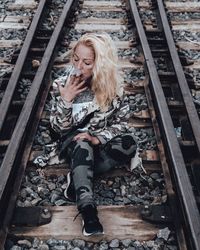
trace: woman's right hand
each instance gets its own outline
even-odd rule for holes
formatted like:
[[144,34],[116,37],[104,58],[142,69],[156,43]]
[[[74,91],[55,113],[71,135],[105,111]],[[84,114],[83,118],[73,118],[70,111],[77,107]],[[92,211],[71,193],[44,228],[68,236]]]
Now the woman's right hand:
[[67,81],[67,82],[64,87],[60,85],[59,86],[59,90],[62,98],[68,102],[72,102],[73,100],[78,94],[87,89],[87,87],[84,87],[85,80],[81,81],[81,76],[70,76]]

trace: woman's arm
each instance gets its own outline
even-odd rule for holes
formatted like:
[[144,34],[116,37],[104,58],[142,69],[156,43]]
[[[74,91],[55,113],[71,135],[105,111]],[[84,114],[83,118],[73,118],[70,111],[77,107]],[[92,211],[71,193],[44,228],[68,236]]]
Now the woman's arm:
[[82,140],[86,139],[86,140],[91,142],[92,145],[96,145],[100,144],[100,140],[96,137],[91,135],[87,132],[84,132],[80,133],[75,136],[74,136],[73,140]]
[[78,94],[86,89],[83,85],[85,83],[81,82],[80,84],[80,79],[79,77],[71,76],[70,75],[69,69],[67,69],[67,73],[63,76],[57,79],[53,82],[53,90],[54,90],[52,94],[52,105],[50,117],[50,122],[53,129],[57,132],[62,134],[66,132],[73,126],[72,107],[72,103],[74,99]]
[[72,104],[71,102],[67,102],[60,96],[56,96],[58,97],[53,97],[52,101],[52,105],[50,117],[50,122],[51,126],[56,132],[61,133],[61,134],[66,132],[70,129],[73,124],[72,115]]
[[125,103],[120,100],[120,98],[118,98],[113,101],[112,107],[111,105],[110,109],[106,112],[100,112],[96,113],[95,117],[91,120],[91,125],[89,131],[91,135],[97,137],[101,144],[104,144],[110,140],[114,137],[121,134],[126,133],[128,128],[127,123],[127,119],[129,118],[130,108],[128,103]]

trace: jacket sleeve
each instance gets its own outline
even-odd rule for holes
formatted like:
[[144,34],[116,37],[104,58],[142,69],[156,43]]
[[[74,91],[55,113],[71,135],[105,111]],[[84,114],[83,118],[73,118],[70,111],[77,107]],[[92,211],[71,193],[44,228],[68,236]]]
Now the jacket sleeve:
[[50,116],[50,123],[52,128],[57,132],[61,134],[66,132],[70,129],[73,124],[72,115],[72,102],[68,102],[63,99],[60,95],[58,88],[59,84],[64,86],[69,75],[70,70],[68,67],[63,76],[60,77],[53,82],[53,90],[51,94],[52,96],[52,104]]
[[127,132],[128,131],[127,120],[129,118],[129,114],[130,108],[128,103],[124,103],[120,98],[116,98],[113,102],[109,110],[105,112],[97,112],[94,117],[91,121],[90,129],[89,131],[91,135],[95,136],[99,139],[102,144],[106,143],[114,137],[118,135],[120,135]]
[[63,99],[61,96],[57,96],[52,99],[52,105],[50,117],[50,123],[52,128],[57,132],[61,134],[65,133],[66,132],[70,129],[73,124],[72,117],[72,103],[69,103],[64,100]]

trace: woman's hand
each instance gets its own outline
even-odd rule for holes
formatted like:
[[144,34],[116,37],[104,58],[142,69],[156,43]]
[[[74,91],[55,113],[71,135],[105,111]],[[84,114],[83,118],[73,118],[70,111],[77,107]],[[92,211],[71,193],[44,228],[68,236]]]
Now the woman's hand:
[[97,145],[101,143],[100,142],[98,138],[90,135],[89,133],[85,132],[81,133],[80,133],[75,136],[74,136],[73,140],[86,139],[92,143],[93,145]]
[[78,94],[87,89],[87,87],[84,87],[85,80],[84,82],[84,80],[80,82],[81,78],[80,76],[72,76],[67,79],[69,79],[67,83],[66,83],[64,87],[63,88],[60,84],[59,86],[59,90],[62,98],[68,102],[74,101],[73,100]]

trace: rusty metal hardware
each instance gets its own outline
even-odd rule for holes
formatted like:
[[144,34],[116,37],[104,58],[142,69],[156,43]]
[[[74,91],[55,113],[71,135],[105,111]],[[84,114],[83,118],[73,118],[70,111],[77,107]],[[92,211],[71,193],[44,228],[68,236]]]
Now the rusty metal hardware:
[[34,226],[38,226],[50,223],[52,218],[52,214],[50,210],[48,208],[42,207],[17,207],[14,212],[12,223],[13,226],[28,226],[32,227]]
[[141,211],[141,215],[143,220],[150,221],[152,223],[168,223],[172,222],[172,217],[169,206],[165,204],[160,204],[162,205],[145,205],[143,209]]

